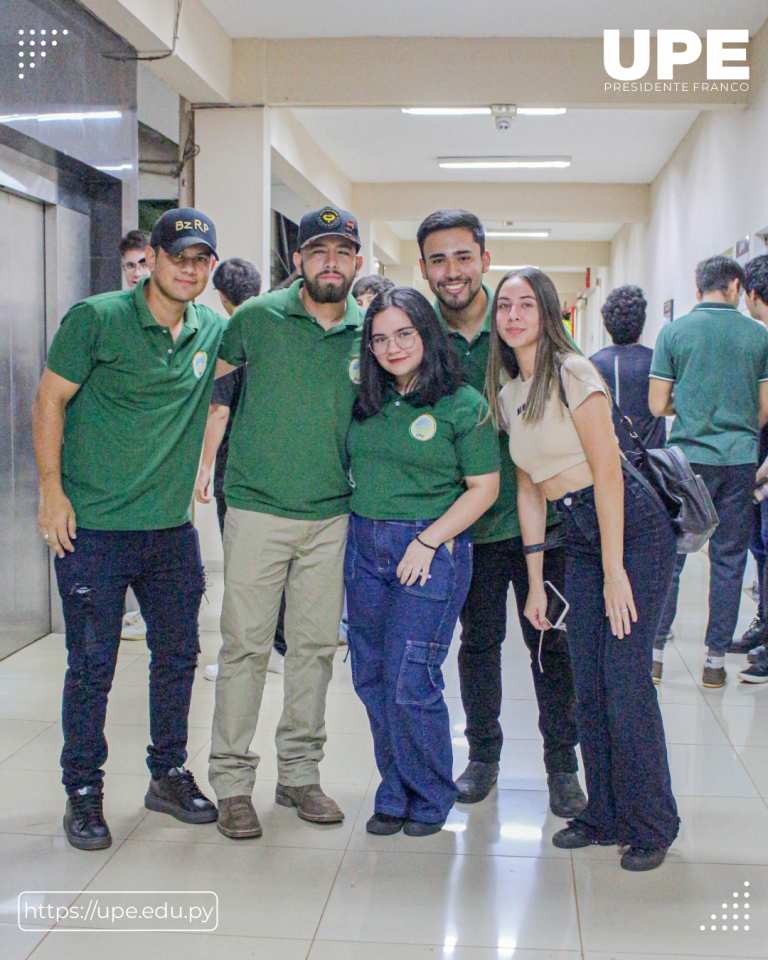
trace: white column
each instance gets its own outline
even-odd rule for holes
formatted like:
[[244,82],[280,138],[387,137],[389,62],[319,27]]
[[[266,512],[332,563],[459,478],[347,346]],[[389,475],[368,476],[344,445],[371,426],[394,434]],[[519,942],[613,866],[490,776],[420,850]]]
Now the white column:
[[360,276],[366,276],[375,273],[374,264],[373,239],[371,225],[371,218],[365,214],[359,215],[353,210],[350,212],[357,218],[361,244],[360,254],[363,258],[363,263],[360,272]]
[[[262,292],[269,290],[271,254],[271,156],[269,108],[217,109],[195,110],[195,140],[201,150],[195,160],[195,206],[213,220],[217,233],[217,247],[221,260],[236,256],[253,262],[262,276]],[[210,287],[200,301],[221,308]]]

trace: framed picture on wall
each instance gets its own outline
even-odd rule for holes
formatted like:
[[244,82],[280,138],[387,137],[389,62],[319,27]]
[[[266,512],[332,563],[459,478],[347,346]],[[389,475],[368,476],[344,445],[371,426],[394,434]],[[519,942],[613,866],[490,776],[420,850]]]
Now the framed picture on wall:
[[674,315],[674,302],[671,298],[670,300],[664,302],[663,315],[664,313],[664,321],[672,323]]

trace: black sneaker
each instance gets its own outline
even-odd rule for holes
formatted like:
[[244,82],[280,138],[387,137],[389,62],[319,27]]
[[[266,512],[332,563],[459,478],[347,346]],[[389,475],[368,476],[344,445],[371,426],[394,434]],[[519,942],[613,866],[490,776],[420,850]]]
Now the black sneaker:
[[768,647],[765,643],[753,648],[747,655],[747,659],[749,663],[758,663],[762,657],[768,659]]
[[762,618],[758,614],[739,640],[734,639],[728,648],[728,652],[739,654],[748,653],[753,649],[768,641],[768,626]]
[[621,858],[620,865],[623,869],[633,872],[641,872],[655,869],[663,863],[667,852],[667,848],[652,850],[631,846],[624,853]]
[[152,778],[145,799],[145,807],[153,811],[167,813],[184,823],[199,824],[217,821],[218,813],[216,807],[199,789],[192,773],[182,767],[172,768],[166,776],[159,779]]
[[87,786],[80,789],[68,797],[63,824],[68,841],[73,847],[83,850],[97,850],[109,848],[112,843],[112,838],[103,814],[103,794],[99,787]]
[[768,666],[763,663],[754,663],[748,668],[738,674],[738,678],[743,682],[756,683],[760,684],[768,682]]

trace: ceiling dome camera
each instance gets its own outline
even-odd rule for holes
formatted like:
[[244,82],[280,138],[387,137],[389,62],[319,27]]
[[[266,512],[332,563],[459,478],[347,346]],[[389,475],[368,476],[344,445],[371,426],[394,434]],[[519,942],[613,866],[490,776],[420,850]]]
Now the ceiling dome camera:
[[494,119],[497,131],[506,131],[510,129],[510,120],[505,117],[499,116]]

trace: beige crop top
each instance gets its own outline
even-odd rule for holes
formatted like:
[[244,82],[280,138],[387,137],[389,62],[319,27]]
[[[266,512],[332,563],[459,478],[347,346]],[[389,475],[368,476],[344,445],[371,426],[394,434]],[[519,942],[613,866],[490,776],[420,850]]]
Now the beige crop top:
[[522,381],[519,376],[507,383],[500,392],[500,400],[509,429],[511,457],[515,464],[530,475],[534,483],[540,483],[587,460],[571,414],[592,393],[601,392],[608,396],[604,383],[593,365],[584,357],[574,354],[566,357],[562,365],[562,382],[569,407],[563,406],[559,391],[556,387],[547,402],[542,420],[536,423],[528,423],[522,419],[532,380]]

